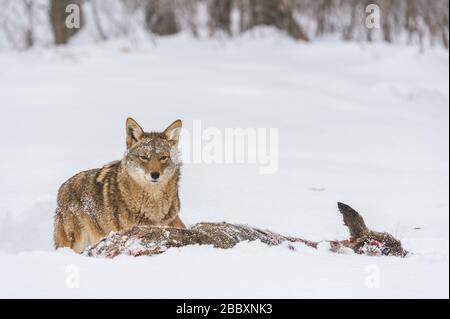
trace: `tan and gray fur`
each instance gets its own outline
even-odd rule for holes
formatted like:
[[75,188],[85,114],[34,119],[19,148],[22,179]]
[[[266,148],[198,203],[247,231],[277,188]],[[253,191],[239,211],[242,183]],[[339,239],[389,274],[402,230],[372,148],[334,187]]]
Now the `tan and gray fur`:
[[373,256],[389,256],[406,257],[410,253],[403,248],[400,241],[388,233],[370,230],[366,225],[362,216],[351,207],[342,203],[338,203],[339,210],[343,216],[345,225],[349,228],[350,240],[330,240],[319,242],[309,240],[298,237],[286,236],[268,230],[264,230],[244,225],[229,224],[225,222],[219,223],[198,223],[187,229],[179,229],[168,227],[137,226],[124,231],[114,233],[104,238],[97,244],[89,247],[84,253],[88,256],[105,257],[111,258],[119,255],[150,256],[163,253],[172,247],[181,247],[191,245],[207,245],[223,249],[231,248],[240,242],[258,240],[270,246],[286,244],[289,249],[296,250],[292,243],[299,243],[313,248],[324,247],[328,246],[332,252],[345,253],[350,249],[359,254]]
[[132,227],[141,225],[152,226],[168,226],[178,228],[186,228],[179,216],[180,204],[178,193],[178,185],[180,176],[181,158],[178,149],[178,144],[182,123],[179,119],[173,123],[161,133],[154,132],[146,133],[131,117],[126,120],[126,142],[127,150],[122,160],[112,162],[99,169],[93,169],[76,174],[61,186],[58,193],[57,207],[54,222],[54,239],[55,247],[69,247],[80,253],[87,247],[98,242],[102,238],[114,231],[126,230]]

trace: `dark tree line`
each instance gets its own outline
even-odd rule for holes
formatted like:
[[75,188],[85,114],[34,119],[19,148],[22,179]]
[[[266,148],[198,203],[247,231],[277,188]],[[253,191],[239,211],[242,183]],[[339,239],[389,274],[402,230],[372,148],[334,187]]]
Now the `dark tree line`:
[[[0,0],[0,4],[5,3],[23,13],[28,21],[24,23],[24,30],[16,35],[10,21],[10,17],[0,15],[0,31],[4,32],[6,37],[22,43],[21,48],[32,47],[35,43],[34,30],[36,25],[35,16],[47,14],[49,27],[53,36],[53,42],[57,44],[67,43],[80,29],[66,28],[65,21],[68,14],[65,10],[67,5],[75,3],[80,6],[82,18],[89,16],[97,32],[99,39],[104,40],[117,35],[127,35],[129,27],[128,22],[142,15],[142,26],[150,33],[156,36],[173,35],[188,29],[194,36],[199,36],[199,30],[206,27],[208,36],[226,35],[231,37],[250,30],[257,26],[272,26],[284,32],[292,38],[306,42],[325,35],[336,35],[345,40],[369,41],[380,40],[388,42],[400,41],[423,44],[429,42],[449,47],[449,0],[260,0]],[[365,26],[367,4],[376,4],[381,10],[380,29],[370,29]],[[206,26],[199,16],[199,12],[206,13]],[[116,17],[119,10],[120,16]]]

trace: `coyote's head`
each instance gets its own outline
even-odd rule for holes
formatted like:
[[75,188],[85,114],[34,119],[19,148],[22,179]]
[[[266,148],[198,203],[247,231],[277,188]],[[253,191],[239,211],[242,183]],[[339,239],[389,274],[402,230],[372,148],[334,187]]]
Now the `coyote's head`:
[[181,158],[178,149],[178,143],[182,124],[181,120],[177,120],[173,123],[161,133],[155,132],[146,133],[132,118],[128,118],[126,122],[126,139],[127,151],[123,160],[124,167],[132,178],[138,183],[146,185],[156,185],[168,181],[181,166]]

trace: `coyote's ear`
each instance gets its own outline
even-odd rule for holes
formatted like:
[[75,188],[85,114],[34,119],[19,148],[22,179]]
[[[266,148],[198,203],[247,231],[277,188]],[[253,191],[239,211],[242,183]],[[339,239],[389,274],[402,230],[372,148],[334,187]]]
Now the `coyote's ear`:
[[170,125],[170,126],[165,129],[163,133],[169,141],[172,141],[174,145],[175,144],[178,143],[182,125],[182,121],[181,120],[177,120]]
[[135,120],[129,117],[126,121],[126,142],[128,150],[131,147],[136,143],[142,138],[144,134],[143,130]]

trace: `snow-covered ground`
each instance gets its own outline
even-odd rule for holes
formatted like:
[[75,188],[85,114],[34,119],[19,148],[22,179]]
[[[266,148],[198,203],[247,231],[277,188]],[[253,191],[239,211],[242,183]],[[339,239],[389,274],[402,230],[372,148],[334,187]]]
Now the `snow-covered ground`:
[[[0,162],[0,297],[271,297],[275,298],[326,297],[386,298],[397,297],[449,298],[449,52],[436,48],[421,52],[415,47],[376,44],[372,45],[329,41],[303,44],[275,35],[260,37],[254,34],[227,41],[197,40],[182,36],[159,40],[154,44],[134,46],[122,41],[18,52],[0,52],[0,134],[2,138]],[[179,117],[190,130],[195,120],[201,120],[203,128],[279,128],[279,165],[276,174],[261,175],[256,164],[184,164],[181,186],[182,219],[189,224],[201,221],[224,221],[242,223],[314,240],[347,238],[348,234],[335,205],[338,200],[347,203],[362,213],[371,229],[392,232],[414,255],[407,258],[358,256],[300,247],[295,253],[283,247],[267,247],[260,243],[242,243],[229,251],[195,246],[169,250],[160,256],[136,258],[125,256],[110,260],[79,256],[67,249],[54,251],[52,244],[52,219],[58,187],[73,174],[120,158],[125,150],[124,123],[127,116],[133,116],[146,130],[160,130]]]

